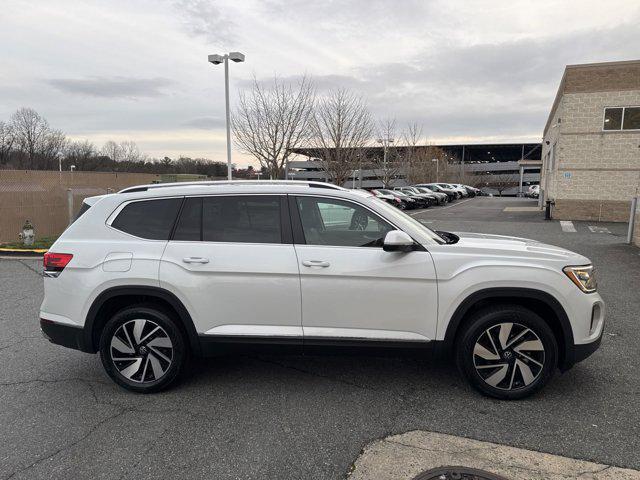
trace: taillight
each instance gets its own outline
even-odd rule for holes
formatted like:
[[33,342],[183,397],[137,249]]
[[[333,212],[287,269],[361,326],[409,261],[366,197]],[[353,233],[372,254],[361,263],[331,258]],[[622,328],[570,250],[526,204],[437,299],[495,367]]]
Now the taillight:
[[57,277],[69,263],[73,257],[73,254],[60,253],[48,252],[44,254],[43,261],[44,271],[45,275],[53,277]]

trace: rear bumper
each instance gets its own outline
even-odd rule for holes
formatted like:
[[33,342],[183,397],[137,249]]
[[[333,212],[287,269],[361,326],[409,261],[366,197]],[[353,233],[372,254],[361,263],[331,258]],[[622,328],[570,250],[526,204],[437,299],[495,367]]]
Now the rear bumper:
[[84,328],[59,323],[49,320],[40,318],[40,326],[44,337],[52,343],[69,348],[86,352],[90,352],[85,348],[84,335]]

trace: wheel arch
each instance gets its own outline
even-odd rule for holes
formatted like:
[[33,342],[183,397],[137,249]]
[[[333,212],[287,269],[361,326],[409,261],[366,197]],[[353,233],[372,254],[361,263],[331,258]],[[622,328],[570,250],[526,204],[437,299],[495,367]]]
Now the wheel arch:
[[172,293],[159,287],[147,286],[116,286],[103,291],[93,302],[89,309],[85,320],[84,337],[85,351],[95,353],[98,349],[100,334],[105,324],[112,315],[128,305],[143,303],[154,303],[173,312],[179,321],[178,325],[185,334],[192,353],[200,355],[200,342],[191,316],[182,302]]
[[547,324],[551,327],[558,342],[559,352],[559,365],[562,370],[570,368],[574,362],[574,342],[573,331],[567,314],[560,302],[552,295],[544,291],[527,288],[511,287],[507,288],[488,288],[473,293],[463,300],[456,309],[449,322],[440,349],[441,354],[448,354],[453,350],[458,336],[471,314],[489,305],[504,304],[516,304],[529,309],[540,315]]

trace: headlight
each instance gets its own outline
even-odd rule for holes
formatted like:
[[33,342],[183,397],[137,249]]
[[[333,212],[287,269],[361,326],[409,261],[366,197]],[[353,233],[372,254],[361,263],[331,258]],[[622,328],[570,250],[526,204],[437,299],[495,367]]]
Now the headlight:
[[568,266],[563,269],[564,272],[569,278],[574,283],[585,293],[590,293],[595,292],[597,288],[597,284],[593,265],[588,265],[584,266]]

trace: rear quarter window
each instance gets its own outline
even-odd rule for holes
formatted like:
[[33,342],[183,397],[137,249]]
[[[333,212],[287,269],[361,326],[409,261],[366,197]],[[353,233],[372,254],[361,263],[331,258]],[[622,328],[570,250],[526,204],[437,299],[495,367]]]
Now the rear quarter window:
[[112,222],[111,226],[116,229],[135,236],[147,239],[158,240],[168,240],[179,210],[182,200],[181,198],[173,198],[169,199],[147,200],[133,202],[126,205]]

